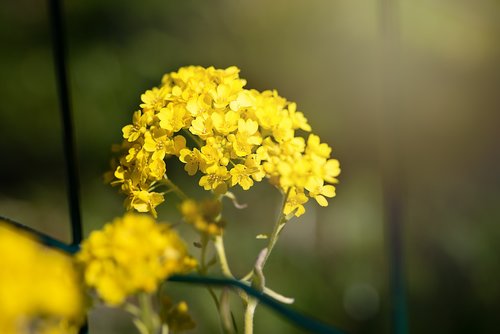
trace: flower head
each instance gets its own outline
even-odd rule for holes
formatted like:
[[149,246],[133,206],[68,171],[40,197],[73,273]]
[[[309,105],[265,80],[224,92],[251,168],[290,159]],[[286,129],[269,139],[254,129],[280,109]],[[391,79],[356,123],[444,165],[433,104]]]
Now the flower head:
[[[120,164],[114,166],[115,178],[110,184],[120,184],[129,198],[127,202],[128,207],[143,212],[155,212],[155,206],[163,201],[163,194],[151,192],[157,181],[163,178],[168,169],[164,164],[158,162],[173,156],[177,156],[190,176],[201,174],[198,184],[206,190],[221,194],[237,184],[247,191],[254,183],[266,178],[283,192],[292,187],[296,193],[313,198],[321,205],[327,205],[326,197],[332,197],[339,172],[338,160],[330,159],[331,148],[316,135],[310,134],[307,140],[296,134],[298,130],[310,132],[311,127],[303,113],[297,110],[297,105],[280,96],[276,90],[259,91],[245,88],[246,80],[239,77],[239,69],[233,66],[226,69],[205,68],[198,66],[188,66],[163,76],[160,87],[148,91],[142,95],[141,110],[135,113],[132,124],[123,127],[124,150]],[[187,136],[194,140],[194,145],[186,141]],[[295,215],[300,215],[304,210],[297,210]]]
[[80,277],[74,265],[72,258],[55,250],[44,247],[25,233],[0,222],[0,286],[0,332],[5,334],[40,333],[77,333],[79,325],[83,322],[85,300],[81,285]]
[[86,285],[95,289],[102,300],[109,305],[117,305],[123,303],[127,297],[140,292],[150,293],[156,291],[160,282],[172,274],[186,272],[196,267],[196,261],[187,254],[186,246],[179,236],[166,224],[159,224],[149,216],[129,213],[121,218],[117,218],[111,223],[106,224],[102,230],[94,231],[82,245],[81,251],[77,255],[77,260],[83,267]]

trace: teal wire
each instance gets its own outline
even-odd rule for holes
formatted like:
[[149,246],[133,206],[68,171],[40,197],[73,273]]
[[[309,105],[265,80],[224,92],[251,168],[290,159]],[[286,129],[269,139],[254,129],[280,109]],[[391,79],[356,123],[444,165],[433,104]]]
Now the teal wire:
[[237,280],[226,278],[219,278],[203,276],[185,275],[174,275],[167,280],[170,282],[177,282],[197,284],[201,285],[230,286],[237,288],[244,291],[249,295],[259,300],[259,302],[269,307],[290,322],[312,333],[325,334],[344,334],[345,332],[332,326],[302,314],[268,296]]
[[20,223],[8,218],[0,216],[0,221],[3,221],[19,229],[29,233],[35,236],[39,242],[49,247],[57,249],[69,254],[75,254],[80,249],[79,245],[73,244],[67,244],[61,241],[49,236],[34,229],[30,227]]

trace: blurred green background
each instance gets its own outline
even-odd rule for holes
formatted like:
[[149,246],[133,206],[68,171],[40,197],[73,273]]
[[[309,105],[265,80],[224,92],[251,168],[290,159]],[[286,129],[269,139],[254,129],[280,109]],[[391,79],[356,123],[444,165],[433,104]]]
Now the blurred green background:
[[[309,202],[307,214],[287,226],[266,271],[269,286],[296,299],[295,308],[354,333],[379,333],[391,331],[390,268],[386,212],[389,203],[397,206],[402,230],[403,271],[406,285],[409,328],[412,333],[494,333],[499,327],[497,318],[500,313],[500,177],[499,127],[500,121],[500,1],[426,0],[307,1],[263,0],[108,1],[65,1],[69,67],[80,175],[83,218],[86,234],[123,212],[122,196],[101,181],[110,159],[110,144],[120,142],[121,128],[129,122],[140,101],[140,93],[159,83],[162,75],[184,65],[238,66],[251,89],[276,89],[289,100],[296,101],[317,134],[334,148],[333,156],[340,160],[342,169],[336,197],[326,209]],[[0,214],[39,229],[67,241],[69,229],[60,124],[51,49],[47,7],[45,1],[3,1],[0,7],[0,79],[1,115]],[[242,212],[228,207],[227,245],[229,260],[236,273],[245,274],[265,242],[255,239],[256,234],[269,232],[279,204],[279,196],[264,182],[247,193],[237,193],[250,206]],[[171,293],[188,301],[200,327],[192,333],[218,333],[218,322],[214,305],[205,289],[173,283],[167,286]],[[119,312],[100,309],[91,314],[90,333],[134,333],[131,322]],[[262,306],[256,313],[256,333],[302,333]],[[159,211],[162,218],[176,223],[175,200]],[[237,300],[233,302],[238,317],[242,310]],[[197,239],[187,232],[186,239],[190,244]],[[185,185],[192,194],[202,191]]]

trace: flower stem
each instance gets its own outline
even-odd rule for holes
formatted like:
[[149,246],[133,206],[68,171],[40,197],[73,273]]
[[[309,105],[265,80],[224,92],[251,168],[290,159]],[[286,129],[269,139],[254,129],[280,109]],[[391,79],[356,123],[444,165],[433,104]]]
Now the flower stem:
[[190,132],[189,129],[183,129],[183,132],[187,134],[196,144],[200,149],[203,145],[203,142],[197,137]]
[[234,280],[234,276],[230,270],[225,251],[225,249],[222,235],[219,235],[215,237],[214,245],[221,265],[222,274],[223,273],[226,277],[233,278]]
[[[265,290],[264,277],[262,272],[267,261],[276,243],[280,233],[287,221],[286,215],[283,212],[289,195],[290,187],[285,194],[279,216],[274,226],[273,231],[269,239],[267,250],[264,250],[266,254],[261,253],[264,257],[257,260],[256,266],[248,276],[252,280],[252,284],[257,283],[260,285],[263,291]],[[245,334],[253,334],[253,321],[255,310],[258,304],[257,300],[249,297],[245,312]]]
[[[285,214],[283,213],[289,194],[291,188],[285,193],[279,216],[274,226],[273,231],[269,239],[267,247],[267,253],[262,264],[262,268],[264,267],[277,241],[279,234],[283,228],[286,222],[288,221]],[[241,280],[246,281],[251,280],[254,275],[254,270],[252,269],[249,273],[244,276]]]
[[280,210],[280,213],[279,217],[274,226],[272,234],[271,234],[267,248],[267,253],[262,263],[262,269],[263,269],[276,243],[280,233],[287,221],[286,215],[283,213],[290,191],[290,187],[287,192],[285,194],[283,200],[282,206]]
[[244,323],[245,323],[244,328],[244,334],[253,334],[253,320],[255,311],[257,304],[257,300],[252,298],[250,298],[248,302],[245,310],[245,314]]
[[165,175],[163,181],[181,200],[185,200],[188,199],[188,196],[175,184]]
[[156,334],[157,330],[157,319],[153,318],[156,316],[154,312],[151,297],[152,296],[146,293],[140,293],[138,297],[139,299],[139,303],[141,312],[140,316],[140,320],[146,329],[148,334]]
[[[207,248],[209,241],[208,235],[202,235],[201,245],[200,264],[198,271],[200,275],[206,275],[208,268],[206,262],[206,254]],[[227,327],[222,316],[221,309],[221,304],[219,300],[212,287],[207,285],[207,289],[216,306],[220,319],[222,328],[224,333],[232,333],[232,329]]]

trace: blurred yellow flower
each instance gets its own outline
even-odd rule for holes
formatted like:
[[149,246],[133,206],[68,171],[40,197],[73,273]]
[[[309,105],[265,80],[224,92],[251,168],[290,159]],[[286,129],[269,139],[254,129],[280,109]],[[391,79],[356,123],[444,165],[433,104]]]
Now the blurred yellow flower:
[[127,297],[142,292],[150,293],[157,290],[159,283],[173,274],[186,272],[193,269],[196,265],[196,261],[187,254],[186,246],[177,233],[166,224],[157,223],[151,216],[129,213],[120,218],[116,218],[112,223],[106,224],[102,230],[92,232],[87,240],[83,242],[80,252],[76,256],[77,261],[83,266],[85,282],[88,286],[95,289],[102,300],[108,305],[118,305],[123,303]]
[[84,296],[79,275],[71,257],[54,250],[46,248],[25,233],[0,222],[0,333],[4,334],[43,333],[78,333],[78,328],[83,322],[84,310]]
[[212,235],[220,235],[224,229],[225,222],[221,220],[222,204],[218,199],[206,199],[200,202],[191,199],[187,199],[181,203],[181,213],[184,219],[187,223],[191,224],[200,232]]

